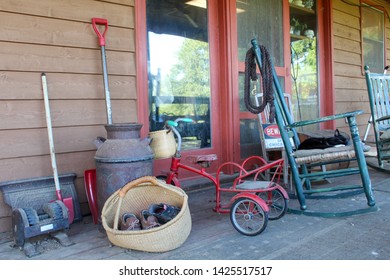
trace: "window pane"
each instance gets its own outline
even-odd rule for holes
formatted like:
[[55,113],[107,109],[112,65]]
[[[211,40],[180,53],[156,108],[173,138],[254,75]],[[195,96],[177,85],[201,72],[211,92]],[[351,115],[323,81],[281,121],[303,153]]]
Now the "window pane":
[[[260,125],[257,117],[253,119],[240,119],[240,157],[245,158],[254,155],[262,156],[262,153],[259,126]],[[245,105],[244,98],[244,74],[240,72],[239,77],[239,84],[240,106],[240,112],[248,112]],[[257,90],[256,91],[257,94],[263,92],[261,85],[261,79],[258,79],[256,85]],[[252,104],[258,104],[262,101],[257,100],[256,95],[251,95],[251,100]],[[284,85],[284,77],[278,77],[281,85]]]
[[[304,39],[291,42],[291,51],[292,57],[291,70],[293,98],[292,96],[294,119],[297,120],[309,120],[318,118],[319,106],[318,97],[319,99],[318,86],[318,80],[317,49],[317,44],[316,37],[312,39]],[[307,130],[314,130],[318,129],[318,125],[304,127]]]
[[207,0],[194,1],[182,0],[147,0],[148,59],[150,131],[161,130],[167,120],[174,120],[180,117],[192,118],[194,123],[181,123],[178,128],[183,138],[183,150],[190,149],[209,147],[211,142],[210,129],[210,68],[207,20]]
[[269,51],[273,61],[276,66],[284,66],[283,53],[283,31],[282,0],[236,0],[237,14],[238,44],[239,61],[244,61],[251,39],[256,38],[259,44],[266,46]]
[[364,64],[369,66],[371,71],[376,72],[382,72],[384,68],[384,16],[383,12],[376,9],[365,6],[362,10],[362,24],[363,42]]
[[[290,42],[291,64],[292,99],[294,120],[300,121],[314,119],[318,118],[320,103],[319,105],[320,95],[318,77],[319,77],[318,48],[317,49],[318,41],[317,1],[290,1]],[[305,126],[303,130],[319,130],[319,124],[309,126]]]
[[261,156],[262,155],[260,135],[259,127],[259,123],[257,119],[240,119],[240,158],[246,158],[253,155],[257,155]]
[[[248,111],[245,105],[244,96],[244,86],[245,74],[243,73],[239,73],[239,88],[240,108],[240,112],[248,112]],[[262,79],[260,75],[258,75],[258,79],[255,84],[256,85],[252,84],[255,82],[251,81],[251,85],[252,91],[256,86],[256,93],[261,93],[263,92],[262,85]],[[284,91],[284,85],[285,81],[284,77],[278,77],[278,79],[283,91]],[[256,104],[255,95],[251,94],[251,100],[252,104]]]

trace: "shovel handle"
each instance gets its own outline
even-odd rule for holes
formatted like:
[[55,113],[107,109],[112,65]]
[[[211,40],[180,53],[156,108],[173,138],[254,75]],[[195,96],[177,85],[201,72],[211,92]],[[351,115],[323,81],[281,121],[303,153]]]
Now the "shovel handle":
[[60,186],[58,173],[55,153],[54,142],[52,128],[51,116],[49,99],[46,74],[42,72],[41,77],[43,94],[45,110],[47,129],[49,144],[51,160],[54,180],[58,200],[62,200],[61,190]]
[[[103,18],[92,18],[92,22],[93,28],[99,39],[99,42],[100,46],[105,46],[106,42],[105,41],[105,36],[108,29],[108,20]],[[97,25],[104,25],[104,29],[103,33],[98,29]]]

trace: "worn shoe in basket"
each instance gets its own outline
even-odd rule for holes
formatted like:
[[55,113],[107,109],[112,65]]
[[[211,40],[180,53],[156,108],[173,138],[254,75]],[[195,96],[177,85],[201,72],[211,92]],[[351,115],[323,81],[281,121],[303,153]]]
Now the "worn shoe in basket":
[[142,210],[140,214],[141,220],[142,229],[145,230],[157,227],[161,225],[156,217],[150,214],[148,210]]
[[129,213],[124,213],[122,216],[120,225],[120,229],[123,230],[141,230],[141,225],[139,220],[135,214]]
[[180,212],[180,208],[168,204],[162,203],[158,204],[152,204],[149,209],[149,213],[157,218],[160,223],[163,224],[170,221],[171,220]]

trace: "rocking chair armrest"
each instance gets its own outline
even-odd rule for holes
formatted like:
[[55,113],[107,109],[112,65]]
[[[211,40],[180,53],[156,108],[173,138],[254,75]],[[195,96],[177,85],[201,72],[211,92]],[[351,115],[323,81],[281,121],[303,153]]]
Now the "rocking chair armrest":
[[291,128],[299,127],[313,124],[330,121],[338,119],[353,117],[365,113],[361,110],[357,110],[355,111],[343,113],[327,116],[312,120],[303,121],[295,122],[291,124],[286,126],[286,127]]
[[390,119],[390,115],[386,115],[388,116],[379,117],[381,118],[376,119],[376,122],[378,122]]

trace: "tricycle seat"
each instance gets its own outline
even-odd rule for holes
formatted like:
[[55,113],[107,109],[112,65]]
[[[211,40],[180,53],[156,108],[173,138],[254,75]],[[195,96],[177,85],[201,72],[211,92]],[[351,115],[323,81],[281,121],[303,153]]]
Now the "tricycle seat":
[[190,155],[186,157],[186,160],[190,161],[191,163],[200,164],[200,165],[205,167],[209,167],[211,163],[212,162],[218,159],[218,158],[216,154],[207,154],[205,155]]
[[258,190],[270,188],[274,183],[270,181],[245,181],[241,183],[236,185],[236,189],[245,190],[255,190],[260,189]]

